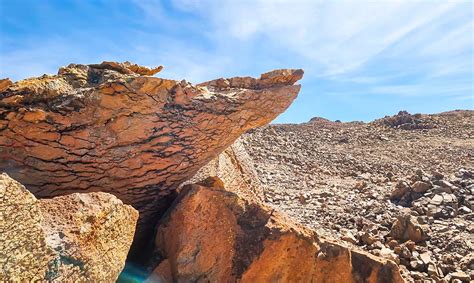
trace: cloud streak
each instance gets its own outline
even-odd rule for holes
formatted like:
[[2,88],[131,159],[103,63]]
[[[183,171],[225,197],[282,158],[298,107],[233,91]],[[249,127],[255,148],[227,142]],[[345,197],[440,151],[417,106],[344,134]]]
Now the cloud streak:
[[[435,3],[424,1],[390,1],[372,2],[350,1],[270,1],[263,0],[249,1],[210,1],[176,0],[174,5],[188,11],[193,11],[213,22],[215,39],[216,45],[231,39],[240,41],[267,40],[272,44],[283,46],[310,61],[319,76],[332,76],[346,73],[359,68],[393,46],[406,40],[407,36],[413,33],[422,34],[426,31],[430,33],[424,36],[424,41],[417,43],[416,49],[426,50],[426,55],[436,56],[447,54],[472,48],[474,38],[462,35],[462,30],[457,31],[448,36],[444,34],[450,31],[442,27],[430,28],[436,22],[459,12],[470,15],[470,22],[461,28],[472,30],[472,13],[469,2],[444,1]],[[462,43],[446,44],[454,39],[461,39]],[[444,38],[445,42],[432,42],[438,38]]]

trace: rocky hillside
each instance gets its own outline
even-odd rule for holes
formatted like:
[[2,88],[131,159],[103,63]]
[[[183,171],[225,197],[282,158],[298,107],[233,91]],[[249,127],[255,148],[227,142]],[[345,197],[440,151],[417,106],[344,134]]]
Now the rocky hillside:
[[474,279],[473,235],[474,231],[474,178],[474,111],[455,111],[432,115],[412,115],[402,110],[398,115],[387,117],[368,123],[357,122],[343,123],[317,118],[302,124],[270,125],[244,135],[239,141],[249,158],[262,191],[261,196],[267,204],[290,215],[293,219],[316,230],[319,234],[337,238],[351,245],[360,247],[374,254],[389,258],[400,264],[406,278],[410,280],[434,280],[438,282],[468,282]]

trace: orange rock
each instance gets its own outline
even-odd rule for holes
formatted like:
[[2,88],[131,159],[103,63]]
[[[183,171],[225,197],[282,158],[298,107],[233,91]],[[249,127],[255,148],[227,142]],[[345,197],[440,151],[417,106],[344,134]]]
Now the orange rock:
[[400,215],[398,215],[392,226],[390,233],[390,236],[395,239],[403,242],[408,240],[418,243],[423,241],[429,239],[430,230],[428,226],[426,225],[419,224],[415,217],[411,216],[411,215],[409,210],[403,210]]
[[163,66],[159,66],[155,68],[149,68],[137,65],[138,64],[132,64],[128,66],[129,69],[138,74],[143,75],[151,76],[154,75],[159,72],[163,69]]
[[12,81],[8,78],[4,78],[6,79],[0,79],[0,91],[3,91],[7,89],[12,83]]
[[40,110],[36,111],[26,112],[23,118],[23,119],[28,122],[37,123],[46,120],[46,113],[43,111]]
[[131,74],[133,73],[141,75],[146,75],[148,76],[153,75],[159,72],[163,69],[163,65],[155,68],[150,68],[131,63],[127,61],[123,63],[103,61],[101,64],[96,64],[90,65],[95,68],[100,69],[110,69],[118,72],[124,74]]
[[35,157],[35,158],[43,160],[54,160],[62,157],[64,153],[64,151],[58,148],[50,147],[46,145],[40,144],[39,144],[30,148],[28,153]]
[[[7,282],[114,282],[123,268],[132,240],[138,216],[137,211],[130,206],[124,204],[112,195],[104,193],[73,194],[49,199],[38,200],[19,183],[4,174],[0,174],[0,252],[0,282]],[[69,178],[75,176],[65,176]]]
[[403,282],[397,266],[393,262],[373,256],[367,253],[351,249],[340,244],[318,237],[316,233],[293,223],[284,216],[254,201],[244,199],[231,192],[223,190],[223,182],[214,177],[197,184],[185,186],[172,207],[167,212],[166,216],[159,221],[155,243],[157,252],[165,258],[154,270],[148,281],[159,278],[164,282],[350,282]]

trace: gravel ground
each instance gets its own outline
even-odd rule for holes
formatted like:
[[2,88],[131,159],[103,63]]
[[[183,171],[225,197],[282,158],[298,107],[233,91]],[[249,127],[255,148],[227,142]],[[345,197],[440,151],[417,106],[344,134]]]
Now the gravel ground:
[[474,258],[473,254],[474,216],[474,111],[454,111],[431,115],[414,115],[401,111],[398,115],[387,117],[368,123],[356,122],[344,123],[331,121],[321,118],[313,118],[310,122],[301,124],[270,125],[244,135],[241,140],[253,163],[264,192],[265,202],[285,212],[298,221],[311,227],[323,235],[336,238],[369,251],[374,254],[390,258],[399,264],[407,281],[424,282],[468,282],[474,279]]

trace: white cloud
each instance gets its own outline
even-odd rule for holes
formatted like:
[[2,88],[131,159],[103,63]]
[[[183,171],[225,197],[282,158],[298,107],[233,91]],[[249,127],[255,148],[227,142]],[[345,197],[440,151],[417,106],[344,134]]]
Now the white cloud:
[[461,35],[454,33],[443,42],[431,45],[431,41],[444,36],[445,30],[441,27],[430,30],[430,25],[458,9],[465,9],[466,2],[454,1],[382,1],[376,2],[354,1],[302,1],[288,0],[271,1],[265,0],[245,1],[216,1],[174,0],[175,6],[199,14],[213,22],[215,29],[212,33],[217,44],[230,40],[249,41],[256,38],[271,41],[272,45],[281,46],[306,58],[318,71],[318,75],[333,76],[355,70],[374,58],[380,53],[398,43],[411,33],[425,30],[431,33],[424,36],[425,42],[419,42],[417,48],[426,49],[433,57],[458,48],[472,48],[473,38],[465,35],[455,47],[448,43]]
[[460,95],[465,96],[465,93],[469,93],[472,88],[467,85],[462,84],[458,85],[450,85],[438,84],[434,83],[428,86],[424,84],[389,85],[381,86],[377,86],[370,89],[369,94],[392,94],[404,96],[431,96],[435,94],[446,96],[456,96]]

